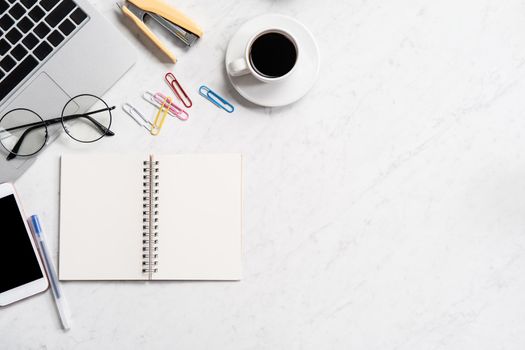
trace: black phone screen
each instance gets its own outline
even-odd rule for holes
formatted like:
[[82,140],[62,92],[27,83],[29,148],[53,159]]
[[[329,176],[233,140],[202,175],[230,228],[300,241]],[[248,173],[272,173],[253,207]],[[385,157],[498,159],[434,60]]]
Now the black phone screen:
[[13,194],[0,198],[0,240],[2,247],[2,254],[0,254],[0,293],[41,278],[43,277],[37,258],[34,251],[21,214]]

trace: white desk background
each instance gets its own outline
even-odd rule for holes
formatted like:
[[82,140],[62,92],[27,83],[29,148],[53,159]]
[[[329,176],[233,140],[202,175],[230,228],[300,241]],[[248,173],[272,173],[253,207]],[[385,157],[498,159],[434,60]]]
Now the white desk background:
[[[97,283],[64,282],[74,321],[72,331],[63,333],[49,292],[0,310],[0,348],[7,349],[382,349],[525,349],[525,1],[344,0],[319,2],[313,0],[171,1],[194,18],[205,28],[205,37],[187,52],[176,48],[180,60],[173,70],[194,99],[190,122],[168,121],[159,138],[150,137],[119,109],[125,100],[146,108],[140,96],[145,89],[168,91],[162,76],[172,65],[161,63],[148,42],[123,22],[113,1],[97,0],[93,4],[128,37],[139,52],[137,64],[104,98],[119,106],[113,119],[116,136],[85,147],[62,135],[16,183],[27,213],[42,214],[56,262],[58,242],[59,184],[59,156],[66,152],[242,152],[245,156],[245,188],[244,277],[241,282]],[[224,74],[223,59],[228,40],[245,20],[269,12],[288,14],[305,23],[317,37],[323,59],[319,81],[306,98],[289,107],[274,109],[261,108],[243,101],[229,85]],[[196,89],[204,82],[236,104],[236,112],[230,116],[198,96]]]

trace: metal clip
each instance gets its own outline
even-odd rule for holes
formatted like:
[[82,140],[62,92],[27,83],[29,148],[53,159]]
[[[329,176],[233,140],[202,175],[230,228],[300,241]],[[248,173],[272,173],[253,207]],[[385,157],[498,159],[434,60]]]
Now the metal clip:
[[[144,99],[155,107],[160,108],[164,99],[167,97],[159,92],[154,94],[150,91],[146,91],[143,95]],[[189,114],[184,110],[172,102],[169,109],[170,115],[179,119],[185,121],[189,119]]]
[[[174,116],[183,121],[184,121],[188,120],[189,116],[189,114],[183,109],[176,105],[172,102],[170,106],[170,115]],[[158,91],[157,93],[153,95],[154,100],[158,103],[162,103],[161,102],[168,97]]]
[[234,106],[221,96],[216,93],[205,85],[202,85],[199,89],[199,94],[218,107],[224,110],[229,113],[235,112],[234,111]]
[[186,108],[190,108],[192,106],[192,102],[191,100],[178,81],[174,75],[170,72],[168,72],[165,76],[166,81],[177,97],[182,103]]
[[155,136],[159,135],[161,129],[164,123],[169,111],[169,107],[171,104],[171,99],[168,97],[166,97],[163,102],[156,115],[151,129],[150,131],[151,135]]
[[125,102],[122,106],[123,111],[127,114],[140,126],[144,127],[146,130],[150,131],[153,126],[153,124],[137,109],[130,104]]

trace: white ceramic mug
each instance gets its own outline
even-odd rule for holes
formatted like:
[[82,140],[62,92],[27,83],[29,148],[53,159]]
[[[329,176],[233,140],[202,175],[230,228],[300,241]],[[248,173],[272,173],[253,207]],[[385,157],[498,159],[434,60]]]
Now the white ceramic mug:
[[[290,32],[276,28],[270,28],[258,32],[248,41],[245,49],[244,56],[234,60],[228,64],[228,73],[232,76],[236,77],[251,74],[260,81],[268,83],[284,80],[289,77],[296,67],[299,56],[299,48],[296,39]],[[295,64],[286,74],[276,77],[271,77],[260,74],[252,65],[250,57],[252,45],[256,39],[263,35],[270,33],[278,33],[286,37],[295,46],[296,56]]]

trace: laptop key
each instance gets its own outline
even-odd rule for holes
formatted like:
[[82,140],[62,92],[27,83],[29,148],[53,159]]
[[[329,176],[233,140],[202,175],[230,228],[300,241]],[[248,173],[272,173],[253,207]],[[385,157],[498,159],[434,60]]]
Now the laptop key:
[[18,61],[19,61],[26,55],[28,51],[20,44],[19,44],[9,53]]
[[21,0],[22,4],[28,9],[29,9],[38,1],[34,0]]
[[7,72],[11,70],[14,66],[15,68],[16,63],[11,56],[7,55],[7,56],[3,58],[0,62],[0,66],[3,70]]
[[56,47],[64,40],[64,36],[57,30],[54,30],[47,38],[47,40],[55,47]]
[[5,76],[5,72],[4,74],[2,70],[0,70],[0,80]]
[[33,21],[37,22],[43,17],[45,13],[40,6],[36,6],[29,12],[29,16],[33,19]]
[[51,30],[50,29],[45,23],[41,22],[40,24],[36,26],[33,32],[39,36],[42,40]]
[[40,4],[44,9],[48,11],[52,9],[59,1],[60,0],[41,0],[40,3]]
[[68,19],[65,19],[59,26],[59,28],[62,33],[67,36],[68,35],[75,29],[75,25]]
[[11,44],[6,41],[7,40],[3,39],[4,38],[0,39],[0,55],[2,55],[2,56],[11,48]]
[[77,8],[70,16],[73,21],[78,25],[84,21],[87,17],[87,15],[82,9],[78,8]]
[[32,55],[28,55],[27,57],[16,66],[14,70],[9,73],[0,83],[0,101],[11,92],[24,78],[30,74],[33,69],[37,67],[38,62]]
[[17,27],[24,33],[27,33],[34,25],[32,21],[26,16],[27,17],[25,17],[17,23]]
[[71,0],[64,0],[57,6],[53,9],[45,19],[49,26],[54,27],[60,23],[75,7],[75,3]]
[[14,20],[6,13],[5,15],[0,18],[0,28],[1,28],[6,31],[14,24]]
[[33,53],[36,55],[39,60],[44,60],[52,51],[52,46],[48,44],[48,43],[44,41],[34,49]]
[[12,28],[5,36],[11,43],[11,44],[15,44],[17,42],[22,38],[22,34],[16,28]]
[[23,44],[30,50],[34,48],[39,41],[35,35],[31,33],[29,33],[22,41]]
[[0,0],[0,13],[4,13],[7,9],[9,6],[9,4],[4,0]]
[[24,15],[26,11],[25,10],[21,5],[17,3],[9,10],[9,12],[14,19],[18,19]]

